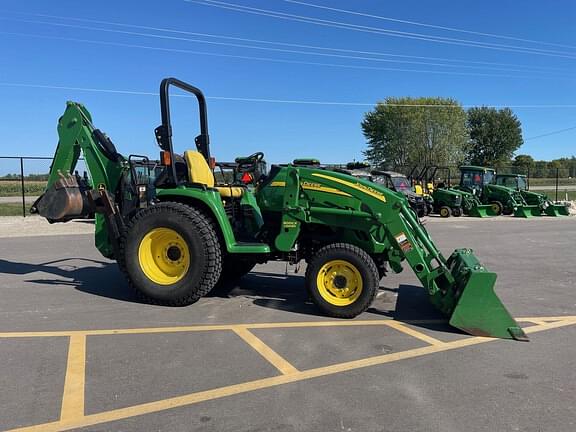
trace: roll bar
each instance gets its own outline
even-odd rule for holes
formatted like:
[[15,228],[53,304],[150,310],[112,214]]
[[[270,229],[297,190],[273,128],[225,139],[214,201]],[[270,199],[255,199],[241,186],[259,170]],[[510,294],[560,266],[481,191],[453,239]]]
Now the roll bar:
[[196,96],[199,106],[200,128],[200,134],[195,138],[195,142],[197,149],[204,157],[209,164],[210,162],[210,154],[208,129],[206,100],[201,90],[193,86],[175,78],[164,78],[160,85],[160,98],[161,118],[162,124],[155,129],[155,134],[157,142],[161,149],[170,153],[170,162],[171,166],[169,172],[171,183],[176,184],[177,180],[172,139],[172,129],[170,116],[169,93],[169,87],[174,86],[183,90]]

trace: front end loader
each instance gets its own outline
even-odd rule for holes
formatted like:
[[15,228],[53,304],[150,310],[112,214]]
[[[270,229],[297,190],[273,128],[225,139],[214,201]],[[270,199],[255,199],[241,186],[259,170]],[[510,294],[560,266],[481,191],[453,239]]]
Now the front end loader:
[[[366,180],[313,165],[290,164],[274,166],[265,174],[262,152],[225,166],[235,171],[228,183],[217,182],[213,171],[218,166],[210,154],[205,98],[200,90],[175,78],[167,78],[160,85],[162,124],[154,131],[162,153],[158,161],[135,155],[121,157],[108,137],[93,126],[91,116],[82,105],[70,101],[58,127],[60,140],[51,169],[48,189],[31,209],[53,222],[64,222],[91,212],[96,212],[96,246],[103,255],[116,261],[133,288],[148,301],[169,305],[184,305],[193,303],[213,289],[225,276],[246,274],[256,263],[279,260],[297,263],[303,260],[307,263],[305,283],[311,299],[324,314],[341,318],[352,318],[368,309],[376,296],[381,278],[388,268],[397,273],[407,264],[412,268],[435,306],[449,317],[450,324],[472,335],[527,340],[525,334],[494,292],[496,275],[481,265],[470,249],[457,249],[446,259],[436,246],[403,195]],[[172,85],[197,96],[200,109],[200,133],[195,141],[197,149],[178,154],[173,151],[168,91]],[[71,174],[81,153],[90,173],[90,185]]]
[[567,206],[563,204],[557,204],[552,201],[545,195],[528,190],[528,183],[525,175],[517,174],[497,174],[495,180],[496,184],[510,188],[519,192],[528,205],[537,207],[541,214],[554,217],[563,216],[569,216],[569,210]]

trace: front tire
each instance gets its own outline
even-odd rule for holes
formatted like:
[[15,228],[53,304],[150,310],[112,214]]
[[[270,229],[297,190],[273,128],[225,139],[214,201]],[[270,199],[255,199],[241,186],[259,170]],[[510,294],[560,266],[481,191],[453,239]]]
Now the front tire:
[[120,263],[131,285],[142,297],[153,303],[175,306],[180,306],[192,304],[205,295],[213,288],[220,276],[222,268],[221,249],[217,235],[210,220],[197,209],[178,203],[166,202],[152,206],[137,213],[129,223],[122,241]]
[[324,247],[309,261],[306,273],[306,287],[313,302],[327,315],[340,318],[353,318],[368,309],[372,303],[378,291],[380,279],[378,269],[372,258],[363,250],[353,245],[344,243],[335,243]]
[[441,217],[446,218],[450,217],[452,215],[452,211],[450,207],[446,206],[442,206],[439,210],[439,213]]
[[457,217],[463,216],[462,215],[462,209],[457,207],[452,209],[452,216]]
[[504,207],[501,202],[497,201],[495,201],[490,203],[492,210],[497,216],[502,215],[504,211]]

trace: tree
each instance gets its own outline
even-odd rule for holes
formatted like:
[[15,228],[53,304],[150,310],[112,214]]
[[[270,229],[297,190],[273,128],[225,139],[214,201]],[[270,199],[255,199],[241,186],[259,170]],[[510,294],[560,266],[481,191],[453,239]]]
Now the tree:
[[535,163],[536,163],[534,159],[531,155],[525,155],[521,154],[523,155],[517,155],[514,159],[513,163],[512,163],[514,167],[520,168],[523,172],[533,171],[535,167]]
[[470,133],[471,146],[468,155],[469,162],[476,165],[487,166],[492,166],[509,162],[515,152],[523,143],[521,123],[513,112],[508,108],[498,110],[494,108],[484,107],[476,107],[468,110],[468,118],[467,122]]
[[374,164],[394,166],[435,165],[456,165],[464,160],[468,138],[466,127],[466,113],[458,103],[452,99],[434,98],[388,98],[382,103],[378,103],[373,111],[366,113],[361,126],[369,147],[364,153],[367,159]]

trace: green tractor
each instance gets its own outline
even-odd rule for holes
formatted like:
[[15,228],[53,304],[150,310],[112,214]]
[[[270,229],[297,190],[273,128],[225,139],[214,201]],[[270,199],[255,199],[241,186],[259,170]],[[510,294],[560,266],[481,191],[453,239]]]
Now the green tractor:
[[[462,194],[458,191],[451,190],[445,187],[444,183],[436,184],[434,181],[436,173],[440,168],[438,167],[430,167],[426,166],[419,171],[416,165],[411,171],[408,177],[414,183],[414,190],[417,195],[422,197],[427,205],[429,213],[439,214],[442,217],[446,218],[451,216],[458,217],[463,214],[462,203]],[[432,174],[429,174],[431,169],[433,169]]]
[[[451,176],[449,167],[429,166],[424,171],[426,178],[423,179],[429,190],[434,201],[435,208],[435,212],[444,217],[465,215],[475,217],[488,217],[496,215],[490,205],[483,205],[475,195],[462,189],[455,189],[451,187]],[[438,172],[443,172],[442,181],[438,181],[439,177]]]
[[504,186],[519,191],[528,205],[539,207],[541,213],[550,216],[569,216],[569,211],[566,205],[560,204],[556,204],[549,199],[546,195],[534,192],[528,190],[528,183],[526,175],[516,174],[497,174],[495,182],[498,185]]
[[[226,167],[245,171],[231,177],[231,183],[216,183],[213,169],[219,169],[210,152],[205,98],[199,89],[174,78],[166,78],[160,85],[160,97],[162,124],[154,131],[161,150],[159,162],[142,157],[121,155],[108,137],[93,125],[91,115],[82,104],[70,102],[58,123],[59,141],[46,190],[31,210],[53,222],[66,222],[92,211],[96,212],[95,243],[102,255],[116,261],[132,287],[150,302],[168,305],[189,305],[208,293],[228,271],[240,275],[250,271],[254,264],[275,260],[307,263],[305,285],[312,300],[324,314],[341,318],[352,318],[367,310],[376,296],[385,267],[400,273],[404,261],[411,267],[438,309],[449,316],[450,324],[473,335],[527,340],[526,335],[493,291],[497,275],[481,265],[470,249],[456,249],[447,260],[435,245],[411,209],[405,197],[369,181],[318,167],[295,164],[274,165],[266,172],[262,152],[242,159]],[[168,91],[171,86],[192,93],[199,100],[200,134],[195,138],[196,149],[177,154],[173,150]],[[89,170],[92,188],[71,175],[81,153]]]
[[373,170],[370,172],[372,181],[385,187],[391,190],[404,195],[408,201],[410,206],[420,219],[428,214],[428,207],[426,202],[423,197],[416,194],[410,180],[404,175],[400,173],[392,171],[377,170]]
[[460,166],[460,184],[456,188],[473,194],[484,204],[492,206],[493,213],[497,215],[513,215],[519,217],[524,217],[539,216],[540,212],[538,206],[528,205],[519,191],[500,185],[495,184],[495,179],[496,173],[494,169],[490,168],[474,166]]

